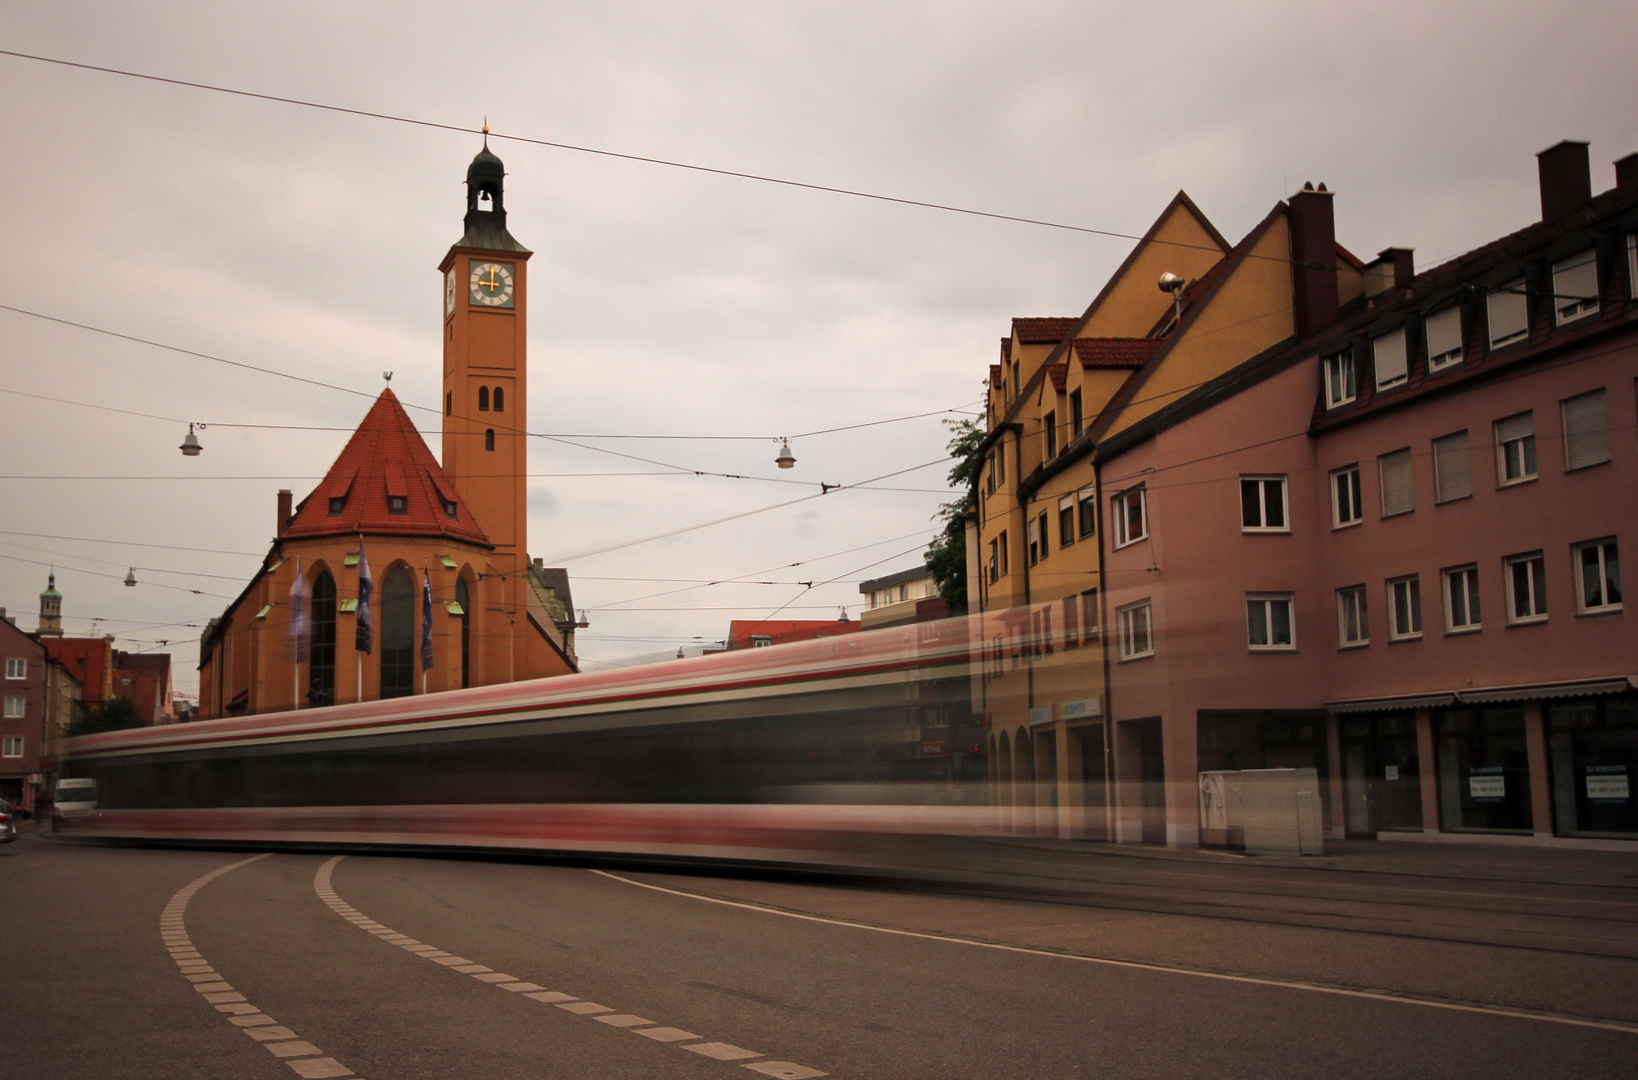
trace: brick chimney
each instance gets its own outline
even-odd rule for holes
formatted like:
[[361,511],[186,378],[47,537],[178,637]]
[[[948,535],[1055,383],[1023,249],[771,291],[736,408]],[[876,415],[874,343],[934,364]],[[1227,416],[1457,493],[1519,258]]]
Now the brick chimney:
[[1310,183],[1305,183],[1304,188],[1290,198],[1289,203],[1295,335],[1300,339],[1310,337],[1335,321],[1338,305],[1333,197],[1322,182],[1317,189]]
[[275,535],[281,534],[290,523],[292,515],[292,507],[293,499],[291,489],[280,489],[277,494],[277,525]]
[[1537,154],[1542,221],[1552,221],[1584,207],[1591,198],[1591,184],[1588,146],[1586,142],[1565,140]]
[[1614,162],[1616,174],[1616,187],[1623,188],[1638,185],[1638,153],[1632,153]]

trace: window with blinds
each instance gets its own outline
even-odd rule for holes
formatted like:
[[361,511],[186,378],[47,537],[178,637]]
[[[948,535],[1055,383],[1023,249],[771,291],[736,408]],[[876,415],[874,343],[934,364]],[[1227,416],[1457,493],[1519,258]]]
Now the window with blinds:
[[1555,321],[1558,326],[1595,313],[1599,310],[1596,256],[1594,248],[1554,263],[1552,277],[1553,282]]
[[1561,402],[1565,447],[1565,470],[1570,471],[1606,462],[1612,458],[1606,392],[1600,389]]
[[1464,430],[1432,441],[1436,487],[1436,502],[1443,503],[1472,496],[1470,449],[1468,432]]
[[1413,491],[1412,458],[1410,448],[1379,456],[1379,469],[1381,488],[1382,518],[1409,512],[1414,509]]
[[1459,307],[1452,306],[1427,317],[1425,321],[1425,333],[1428,357],[1428,369],[1430,373],[1438,372],[1459,363],[1463,357],[1463,344],[1461,328],[1461,312]]
[[1534,479],[1538,475],[1532,410],[1494,422],[1494,429],[1497,463],[1498,485],[1502,486]]
[[1524,280],[1520,278],[1497,288],[1487,296],[1487,313],[1489,325],[1489,344],[1492,349],[1524,340],[1528,335],[1528,307]]
[[1382,390],[1406,383],[1408,373],[1405,331],[1402,327],[1373,339],[1372,346],[1376,383],[1376,389]]

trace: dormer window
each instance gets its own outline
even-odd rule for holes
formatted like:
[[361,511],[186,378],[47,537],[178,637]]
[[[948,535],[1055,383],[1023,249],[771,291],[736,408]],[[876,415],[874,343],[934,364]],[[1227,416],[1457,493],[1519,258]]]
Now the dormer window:
[[1355,367],[1351,351],[1345,350],[1323,358],[1322,363],[1326,409],[1334,408],[1355,400],[1356,394]]
[[1489,345],[1493,349],[1527,339],[1529,329],[1528,306],[1524,279],[1520,278],[1497,288],[1487,296],[1487,312],[1489,324]]
[[1556,325],[1561,325],[1597,312],[1599,308],[1596,256],[1594,248],[1553,264],[1552,272],[1555,318]]
[[1405,331],[1402,327],[1372,339],[1372,349],[1377,391],[1384,390],[1404,384],[1408,377],[1408,369]]
[[1452,306],[1427,317],[1425,321],[1425,335],[1427,346],[1429,373],[1435,373],[1460,362],[1463,357],[1463,345],[1461,325],[1461,312],[1459,306]]
[[331,497],[328,502],[328,516],[333,517],[341,516],[344,510],[346,503],[346,497]]
[[443,511],[450,520],[458,520],[458,508],[456,502],[447,498],[442,500]]
[[389,495],[387,501],[389,514],[394,515],[407,515],[408,511],[408,504],[407,496],[401,495]]

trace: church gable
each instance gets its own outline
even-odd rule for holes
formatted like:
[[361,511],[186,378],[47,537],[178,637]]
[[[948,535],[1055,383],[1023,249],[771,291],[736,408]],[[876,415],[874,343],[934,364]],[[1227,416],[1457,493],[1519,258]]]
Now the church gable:
[[432,536],[489,546],[491,542],[414,427],[394,393],[384,390],[321,482],[303,502],[279,534],[281,540],[351,534]]

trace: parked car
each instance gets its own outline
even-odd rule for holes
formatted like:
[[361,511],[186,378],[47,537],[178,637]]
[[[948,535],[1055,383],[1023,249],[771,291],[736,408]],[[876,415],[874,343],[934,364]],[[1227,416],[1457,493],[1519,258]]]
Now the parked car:
[[0,811],[0,843],[8,843],[17,839],[16,818],[8,812]]
[[28,820],[32,816],[31,812],[20,805],[9,800],[0,799],[0,812],[11,816],[14,820]]

